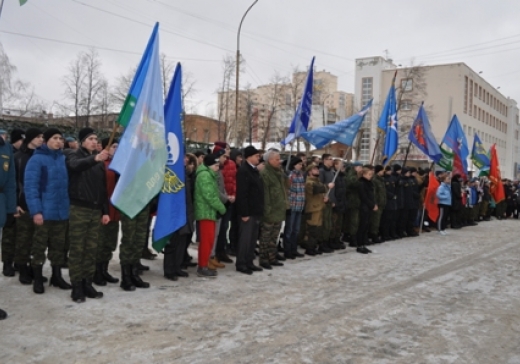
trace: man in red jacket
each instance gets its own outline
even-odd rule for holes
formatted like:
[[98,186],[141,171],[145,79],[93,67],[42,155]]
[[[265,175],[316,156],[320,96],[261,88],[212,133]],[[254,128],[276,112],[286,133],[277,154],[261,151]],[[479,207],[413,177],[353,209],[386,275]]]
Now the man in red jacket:
[[230,159],[230,146],[225,142],[216,141],[214,145],[213,154],[214,154],[223,149],[225,150],[226,161],[223,164],[221,170],[223,177],[225,190],[228,197],[228,204],[225,215],[222,217],[216,248],[216,257],[220,262],[229,263],[234,263],[226,253],[227,239],[227,234],[236,195],[236,178],[237,172],[236,163]]

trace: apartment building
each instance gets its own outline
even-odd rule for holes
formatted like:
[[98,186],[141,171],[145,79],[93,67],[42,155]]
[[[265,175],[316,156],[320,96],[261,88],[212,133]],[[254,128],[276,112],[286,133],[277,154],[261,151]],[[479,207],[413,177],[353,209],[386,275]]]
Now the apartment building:
[[[371,57],[356,60],[356,103],[361,103],[372,96],[375,104],[370,121],[367,120],[367,130],[370,130],[370,135],[364,144],[360,154],[360,160],[369,161],[366,157],[374,150],[377,131],[377,121],[396,71],[396,83],[397,97],[400,104],[399,111],[399,126],[400,136],[399,153],[396,158],[397,161],[404,159],[408,142],[407,136],[422,101],[429,117],[433,132],[438,142],[442,140],[452,116],[456,114],[464,130],[471,150],[475,133],[479,136],[487,150],[495,142],[498,151],[500,167],[504,177],[517,178],[518,163],[520,162],[519,121],[519,111],[516,101],[505,96],[499,90],[484,79],[481,72],[476,72],[464,63],[456,63],[440,65],[411,67],[396,67],[392,61],[380,57]],[[412,149],[408,159],[424,159],[420,152]],[[475,170],[472,161],[468,160],[469,170]]]

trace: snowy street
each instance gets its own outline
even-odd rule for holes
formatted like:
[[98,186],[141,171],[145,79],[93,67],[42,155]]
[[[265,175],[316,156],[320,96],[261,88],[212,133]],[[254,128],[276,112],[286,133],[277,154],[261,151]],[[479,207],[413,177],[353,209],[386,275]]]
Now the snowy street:
[[[33,294],[31,286],[22,286],[16,278],[0,277],[0,307],[8,312],[9,317],[0,323],[0,363],[369,363],[471,363],[520,364],[520,244],[518,240],[520,220],[494,221],[458,230],[447,230],[449,235],[441,236],[434,232],[375,246],[376,253],[367,255],[358,254],[351,248],[330,254],[283,262],[286,266],[248,276],[235,272],[234,265],[228,265],[215,280],[196,277],[194,268],[189,269],[190,277],[174,282],[162,278],[162,255],[155,261],[142,261],[152,269],[141,277],[153,287],[132,292],[122,292],[118,284],[100,288],[105,298],[78,304],[71,302],[70,292],[47,286],[44,296]],[[120,277],[118,261],[114,259],[110,266],[111,273]],[[43,271],[50,278],[48,262]]]

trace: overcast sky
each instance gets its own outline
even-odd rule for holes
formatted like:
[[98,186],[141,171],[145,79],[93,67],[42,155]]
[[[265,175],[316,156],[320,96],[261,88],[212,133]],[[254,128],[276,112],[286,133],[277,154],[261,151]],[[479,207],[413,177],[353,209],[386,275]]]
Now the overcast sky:
[[[317,70],[328,70],[339,77],[339,86],[342,91],[354,92],[354,58],[388,54],[397,64],[408,65],[414,58],[414,63],[428,65],[457,62],[464,62],[477,72],[482,71],[482,76],[506,96],[520,101],[520,21],[520,0],[485,1],[481,0],[392,0],[345,1],[341,0],[259,0],[247,16],[242,27],[241,50],[247,64],[245,72],[241,77],[241,86],[250,83],[254,87],[268,82],[276,71],[287,76],[295,65],[305,69],[315,54]],[[33,84],[38,95],[50,103],[63,100],[62,79],[70,62],[89,46],[97,47],[103,64],[103,73],[111,82],[138,64],[156,20],[160,22],[160,50],[174,61],[181,61],[185,70],[193,74],[198,92],[189,100],[202,114],[216,108],[216,88],[222,80],[222,60],[225,55],[234,55],[236,51],[236,34],[241,17],[253,0],[30,0],[21,8],[17,0],[6,0],[0,20],[0,40],[12,62],[18,69],[18,77]]]

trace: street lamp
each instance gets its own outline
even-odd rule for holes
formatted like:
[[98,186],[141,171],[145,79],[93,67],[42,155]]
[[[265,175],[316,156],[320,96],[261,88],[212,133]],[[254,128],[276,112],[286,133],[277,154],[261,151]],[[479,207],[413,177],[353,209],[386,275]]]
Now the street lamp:
[[[238,118],[239,96],[239,76],[240,54],[240,35],[242,24],[246,16],[251,9],[259,0],[255,0],[249,7],[244,14],[240,22],[237,34],[237,41],[236,64],[236,83],[235,106],[235,123],[238,127]],[[243,129],[241,124],[239,131],[240,130],[241,133]],[[238,142],[238,135],[237,140]]]

